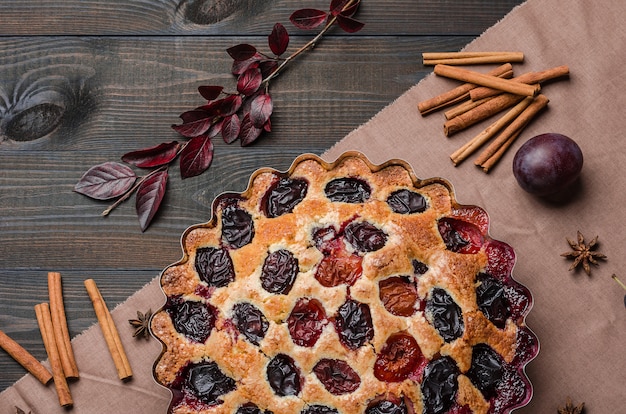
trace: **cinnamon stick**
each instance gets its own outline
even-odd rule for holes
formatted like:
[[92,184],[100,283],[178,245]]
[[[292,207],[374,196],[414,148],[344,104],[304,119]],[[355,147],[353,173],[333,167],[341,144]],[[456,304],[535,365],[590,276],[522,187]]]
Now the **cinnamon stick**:
[[534,98],[526,97],[500,118],[481,132],[452,154],[450,157],[454,165],[457,166],[468,157],[497,134],[501,130],[519,116],[530,104]]
[[549,99],[544,95],[539,95],[533,101],[515,120],[505,128],[502,132],[479,156],[475,161],[475,165],[480,167],[487,173],[499,160],[505,152],[528,124],[541,110],[547,106]]
[[[569,69],[567,65],[562,65],[538,72],[529,72],[510,79],[515,82],[530,84],[542,83],[550,80],[569,75]],[[471,100],[477,100],[503,93],[499,90],[482,86],[480,86],[469,91]]]
[[482,86],[486,86],[517,95],[530,96],[536,96],[540,90],[540,85],[536,84],[532,85],[516,82],[508,79],[504,79],[465,69],[453,66],[439,64],[434,67],[434,73],[438,75],[458,80],[465,82],[474,83]]
[[499,161],[506,151],[517,138],[521,134],[522,130],[518,130],[513,132],[509,138],[500,146],[494,154],[480,165],[476,164],[487,174],[495,164]]
[[36,316],[45,348],[48,355],[50,365],[51,365],[55,388],[60,405],[64,407],[69,407],[73,405],[73,401],[66,378],[64,374],[52,326],[52,320],[48,303],[42,303],[35,306],[35,310]]
[[444,123],[444,132],[446,136],[450,136],[455,133],[462,130],[504,110],[515,105],[525,98],[524,96],[505,93],[492,98],[488,98],[484,103],[454,118],[449,120]]
[[43,384],[47,385],[53,377],[51,373],[30,353],[0,329],[0,348],[4,349],[10,356]]
[[430,52],[422,53],[423,63],[425,65],[434,65],[438,64],[459,65],[483,64],[496,63],[502,63],[523,62],[524,58],[524,54],[521,52]]
[[[418,110],[422,116],[440,109],[462,101],[470,97],[469,92],[479,86],[472,83],[465,83],[453,89],[425,101],[418,103]],[[511,64],[507,63],[496,68],[488,72],[488,75],[501,77],[505,78],[509,78],[513,76],[513,68]]]
[[126,380],[132,377],[132,371],[116,327],[104,300],[101,295],[96,283],[93,279],[86,279],[84,284],[91,300],[102,332],[114,363],[120,380]]
[[485,98],[480,100],[468,100],[444,112],[444,117],[448,120],[452,119],[469,111],[487,102],[491,98]]
[[67,322],[63,300],[61,276],[59,272],[48,272],[48,284],[50,304],[50,308],[53,325],[52,324],[55,339],[59,353],[65,377],[75,379],[79,377],[79,373],[71,344]]

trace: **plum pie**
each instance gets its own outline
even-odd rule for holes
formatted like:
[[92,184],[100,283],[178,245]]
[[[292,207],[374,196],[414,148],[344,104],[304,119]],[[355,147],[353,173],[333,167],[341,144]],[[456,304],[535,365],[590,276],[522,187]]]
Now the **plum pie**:
[[169,413],[280,414],[422,414],[507,413],[529,402],[533,389],[523,369],[538,354],[538,339],[524,323],[533,301],[529,290],[511,278],[516,254],[510,246],[488,236],[489,218],[482,208],[457,204],[451,185],[441,178],[418,180],[407,163],[396,159],[376,166],[359,153],[349,151],[330,164],[311,154],[300,155],[286,173],[267,168],[254,172],[244,193],[225,193],[215,198],[211,221],[188,228],[182,235],[183,258],[161,272],[161,285],[167,301],[151,320],[151,333],[163,343],[163,351],[153,367],[155,380],[173,392]]

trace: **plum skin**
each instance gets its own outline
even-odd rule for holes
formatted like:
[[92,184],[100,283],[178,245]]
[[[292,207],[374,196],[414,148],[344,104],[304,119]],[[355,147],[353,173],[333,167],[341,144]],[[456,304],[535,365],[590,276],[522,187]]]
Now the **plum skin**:
[[563,190],[573,183],[579,177],[583,164],[583,154],[577,143],[567,136],[556,133],[544,133],[531,138],[520,147],[514,157],[513,164],[513,173],[520,187],[529,193],[540,196],[552,195]]

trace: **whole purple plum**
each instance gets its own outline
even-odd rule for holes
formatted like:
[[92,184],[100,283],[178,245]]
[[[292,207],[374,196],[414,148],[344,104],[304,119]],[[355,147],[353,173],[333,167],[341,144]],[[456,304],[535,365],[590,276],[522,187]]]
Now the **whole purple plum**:
[[583,166],[583,155],[581,149],[575,141],[564,135],[556,133],[545,133],[531,138],[520,147],[514,157],[513,164],[513,173],[518,183],[525,191],[538,196],[547,196],[560,192],[569,186],[578,178]]

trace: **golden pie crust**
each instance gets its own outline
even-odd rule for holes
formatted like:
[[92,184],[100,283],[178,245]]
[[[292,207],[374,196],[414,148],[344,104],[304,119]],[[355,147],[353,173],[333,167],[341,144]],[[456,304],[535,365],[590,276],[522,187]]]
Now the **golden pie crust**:
[[[402,332],[414,337],[426,361],[447,355],[456,362],[459,371],[456,404],[477,413],[489,413],[490,403],[465,375],[472,362],[472,346],[486,343],[508,364],[516,359],[519,332],[524,321],[508,319],[503,327],[496,327],[478,307],[476,295],[477,275],[487,267],[488,256],[484,248],[473,254],[462,254],[447,249],[437,224],[441,218],[460,216],[464,207],[457,204],[450,183],[441,179],[418,180],[407,163],[396,160],[375,166],[359,153],[350,152],[330,164],[309,153],[296,159],[288,173],[264,168],[251,177],[248,189],[243,194],[223,194],[215,200],[212,221],[190,227],[182,236],[183,258],[163,271],[160,284],[167,297],[211,304],[217,311],[214,328],[204,344],[194,341],[177,331],[168,310],[162,308],[151,320],[151,331],[163,344],[163,352],[154,365],[154,376],[159,383],[173,390],[175,397],[170,408],[171,413],[218,413],[233,414],[244,404],[253,403],[263,412],[269,410],[275,414],[297,414],[312,404],[332,407],[342,414],[363,414],[376,399],[392,396],[410,401],[408,412],[422,413],[424,409],[418,377],[395,382],[380,381],[373,373],[377,357],[390,336]],[[312,238],[315,229],[332,226],[337,229],[353,221],[365,221],[382,230],[387,236],[383,247],[375,251],[362,252],[362,274],[352,285],[322,286],[314,276],[323,256]],[[371,340],[355,349],[348,348],[339,340],[336,325],[330,322],[325,325],[319,338],[312,347],[295,345],[286,322],[298,298],[315,298],[322,304],[329,319],[348,298],[369,305],[374,334]],[[464,329],[462,336],[451,341],[444,341],[425,309],[417,310],[410,316],[396,316],[386,309],[380,297],[379,282],[399,275],[414,275],[414,260],[427,264],[429,270],[415,278],[419,300],[426,301],[434,288],[443,288],[462,310]],[[194,265],[198,249],[223,247],[222,216],[226,200],[235,199],[237,207],[249,213],[254,225],[254,235],[250,243],[228,250],[236,278],[226,286],[210,288],[200,277]],[[209,360],[216,362],[222,372],[236,382],[235,389],[221,396],[216,404],[190,404],[183,398],[177,398],[177,378],[187,365]],[[263,263],[268,254],[281,249],[289,250],[298,261],[298,274],[288,294],[269,293],[260,282]],[[266,193],[277,180],[285,177],[305,180],[308,184],[305,197],[288,213],[268,218],[264,206]],[[345,361],[359,376],[360,384],[354,391],[338,395],[331,393],[311,370],[322,357]],[[297,395],[279,396],[267,382],[267,365],[278,353],[292,357],[300,373],[301,390]],[[233,305],[246,301],[260,309],[269,323],[267,331],[257,345],[233,329]],[[333,202],[325,195],[325,187],[332,179],[357,178],[366,182],[372,191],[369,199],[363,203]],[[401,188],[422,194],[427,206],[423,213],[399,214],[390,209],[387,198]]]

